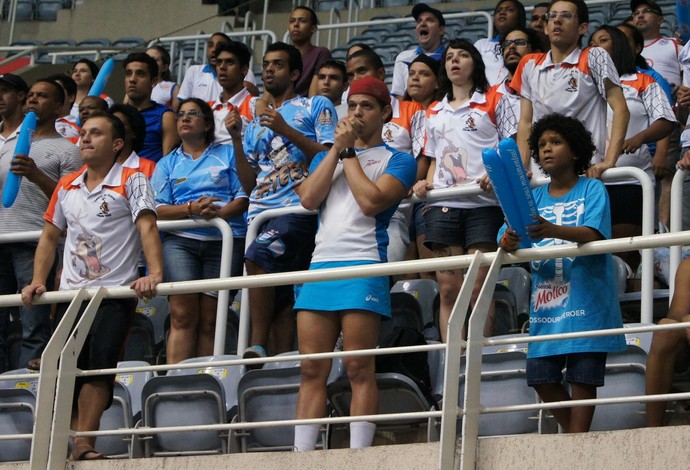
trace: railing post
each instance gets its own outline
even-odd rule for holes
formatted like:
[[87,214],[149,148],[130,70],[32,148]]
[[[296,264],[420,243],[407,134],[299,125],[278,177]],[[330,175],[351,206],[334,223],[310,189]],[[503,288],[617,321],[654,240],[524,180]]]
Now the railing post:
[[[50,470],[63,470],[65,466],[65,457],[67,452],[69,435],[63,430],[70,429],[70,425],[77,367],[77,361],[98,309],[107,291],[105,287],[100,287],[94,294],[75,327],[71,331],[60,356],[60,363],[58,373],[52,424],[50,430],[50,443],[48,449],[48,464],[46,468]],[[73,311],[73,317],[77,314],[81,306],[81,302],[77,303],[76,298],[70,305],[69,309]],[[65,328],[74,324],[64,319],[61,323],[66,323]],[[36,468],[32,460],[32,469]]]
[[441,429],[439,459],[439,470],[453,470],[455,461],[455,450],[457,438],[457,421],[460,410],[458,403],[459,387],[459,373],[462,348],[466,343],[461,339],[462,330],[470,303],[474,284],[478,275],[483,257],[482,252],[477,252],[467,271],[459,294],[457,298],[449,319],[446,337],[447,343],[445,364],[444,399]]
[[[229,312],[230,298],[230,294],[229,290],[222,290],[218,293],[215,335],[214,342],[214,355],[223,355],[225,352],[225,342],[227,330],[227,317]],[[234,240],[232,231],[229,225],[225,220],[219,218],[215,218],[211,220],[217,228],[221,231],[222,238],[221,260],[219,278],[229,278],[231,274],[232,257]]]
[[67,341],[73,326],[76,321],[79,308],[81,304],[87,297],[86,289],[81,289],[76,292],[71,303],[47,344],[41,359],[41,368],[38,381],[37,398],[37,404],[30,458],[32,470],[44,469],[48,468],[48,461],[50,441],[53,434],[46,431],[52,429],[54,407],[58,374],[58,363],[62,349]]
[[[670,201],[670,226],[669,228],[672,233],[682,231],[683,199],[685,178],[689,174],[688,170],[678,170],[675,174],[672,183]],[[682,255],[682,245],[675,245],[670,247],[669,270],[669,302],[671,301],[675,287],[675,277],[676,271],[681,261]]]

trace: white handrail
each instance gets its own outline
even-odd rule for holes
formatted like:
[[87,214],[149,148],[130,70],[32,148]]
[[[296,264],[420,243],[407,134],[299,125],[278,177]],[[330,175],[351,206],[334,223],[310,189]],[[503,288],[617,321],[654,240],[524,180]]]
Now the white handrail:
[[[686,170],[677,170],[673,177],[671,189],[670,202],[670,226],[669,228],[671,232],[678,232],[682,230],[684,184],[686,177],[690,176],[690,171]],[[679,245],[670,247],[669,264],[669,303],[675,289],[675,275],[682,258],[682,246]]]

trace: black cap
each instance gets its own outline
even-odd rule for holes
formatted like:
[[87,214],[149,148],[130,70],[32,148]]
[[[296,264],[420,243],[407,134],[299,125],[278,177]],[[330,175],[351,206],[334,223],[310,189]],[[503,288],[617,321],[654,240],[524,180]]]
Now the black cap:
[[27,83],[20,77],[10,73],[5,74],[0,74],[0,83],[4,83],[12,87],[18,91],[26,93],[29,89]]
[[440,26],[445,26],[445,20],[441,11],[431,7],[425,3],[421,3],[414,6],[412,10],[412,16],[416,21],[420,15],[425,12],[428,12],[435,16],[439,22]]
[[653,0],[632,0],[630,3],[631,12],[635,12],[639,6],[644,5],[648,6],[650,10],[651,10],[658,15],[663,16],[662,10],[660,6]]

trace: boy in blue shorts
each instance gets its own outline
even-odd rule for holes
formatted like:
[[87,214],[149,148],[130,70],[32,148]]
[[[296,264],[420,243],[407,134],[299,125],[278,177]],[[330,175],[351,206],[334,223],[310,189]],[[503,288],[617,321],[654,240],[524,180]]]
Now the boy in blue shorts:
[[[601,181],[580,176],[588,170],[595,147],[591,135],[577,119],[554,113],[544,116],[533,125],[529,139],[530,155],[552,182],[533,191],[539,214],[535,224],[527,227],[530,237],[541,241],[532,243],[536,247],[555,246],[574,242],[581,243],[611,238],[610,208],[606,189]],[[595,255],[532,261],[532,296],[530,318],[530,336],[597,330],[622,327],[622,319],[617,296],[611,286],[615,285],[615,273],[611,254]],[[620,352],[626,348],[624,338],[619,335],[532,343],[529,348],[527,362],[527,381],[538,393],[544,402],[597,398],[597,387],[603,386],[607,352]],[[588,432],[594,413],[593,405],[553,409],[553,415],[565,432]],[[520,239],[516,232],[504,226],[499,233],[500,246],[507,250],[517,250]],[[571,393],[564,387],[562,371],[565,367]]]

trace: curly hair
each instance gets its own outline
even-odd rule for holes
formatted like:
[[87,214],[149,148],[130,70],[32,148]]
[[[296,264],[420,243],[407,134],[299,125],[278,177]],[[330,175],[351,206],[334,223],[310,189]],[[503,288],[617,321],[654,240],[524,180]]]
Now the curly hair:
[[531,129],[531,133],[529,139],[530,157],[538,164],[544,174],[548,175],[539,162],[539,148],[538,143],[540,138],[544,132],[549,131],[558,133],[567,143],[575,158],[574,169],[577,175],[583,175],[591,165],[591,159],[596,149],[591,133],[586,129],[582,122],[572,117],[565,116],[558,113],[551,113],[543,117],[534,123]]

